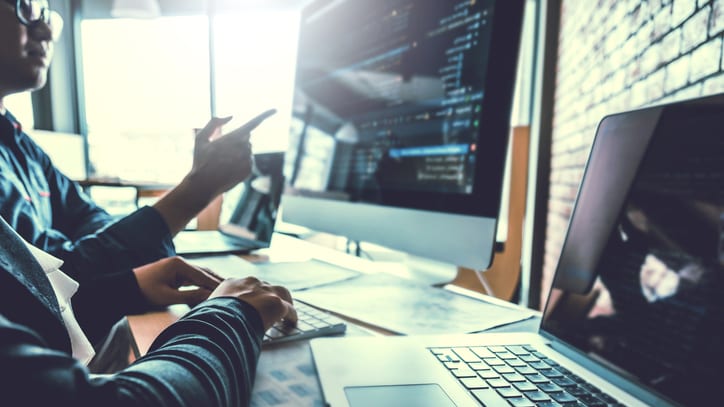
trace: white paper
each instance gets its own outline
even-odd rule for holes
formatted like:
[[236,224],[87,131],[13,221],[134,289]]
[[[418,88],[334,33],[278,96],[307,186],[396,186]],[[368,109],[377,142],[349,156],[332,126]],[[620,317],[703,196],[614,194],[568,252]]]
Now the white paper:
[[312,287],[338,282],[358,276],[359,272],[332,264],[316,260],[285,262],[251,263],[235,255],[224,255],[222,256],[210,256],[187,259],[193,264],[211,269],[214,272],[224,278],[241,278],[249,276],[253,276],[272,284],[284,286],[291,291],[303,290]]
[[533,312],[526,312],[520,309],[504,307],[451,292],[417,283],[412,280],[397,277],[384,273],[362,274],[354,279],[295,293],[295,297],[316,306],[402,334],[441,334],[472,333],[523,320],[533,316]]
[[227,255],[221,255],[197,257],[186,259],[189,263],[199,266],[205,267],[211,270],[215,273],[224,278],[242,278],[254,275],[256,268],[253,263],[245,260],[236,255],[225,254]]
[[282,285],[292,291],[297,291],[343,281],[360,276],[359,272],[353,270],[317,260],[310,260],[298,262],[274,262],[258,264],[254,275],[263,280],[276,284]]
[[[323,407],[322,395],[308,340],[300,340],[273,345],[263,350],[259,361],[250,403],[251,407],[299,407],[304,406],[317,407]],[[345,336],[377,336],[377,334],[349,323]]]
[[323,406],[321,394],[318,383],[316,370],[313,364],[308,341],[292,341],[282,346],[280,345],[271,352],[262,352],[259,362],[250,404],[252,407],[307,406]]

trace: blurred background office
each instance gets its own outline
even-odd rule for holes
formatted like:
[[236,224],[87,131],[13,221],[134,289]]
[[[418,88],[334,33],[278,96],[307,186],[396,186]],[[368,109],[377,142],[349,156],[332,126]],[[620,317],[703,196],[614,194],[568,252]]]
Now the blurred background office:
[[[46,148],[58,166],[75,179],[99,179],[161,185],[177,182],[190,166],[194,129],[204,124],[211,115],[233,115],[232,128],[270,106],[279,112],[255,132],[252,141],[256,151],[285,151],[289,132],[299,13],[305,0],[133,0],[55,0],[50,3],[65,19],[65,30],[57,47],[48,86],[32,95],[25,93],[7,98],[6,104],[42,146]],[[528,0],[512,126],[530,126],[527,193],[518,301],[536,309],[544,304],[596,126],[604,115],[644,106],[724,92],[722,57],[724,30],[724,0]],[[138,191],[115,189],[105,195],[95,192],[110,208],[121,212],[138,203],[128,197]],[[501,204],[500,241],[506,241],[507,204]]]

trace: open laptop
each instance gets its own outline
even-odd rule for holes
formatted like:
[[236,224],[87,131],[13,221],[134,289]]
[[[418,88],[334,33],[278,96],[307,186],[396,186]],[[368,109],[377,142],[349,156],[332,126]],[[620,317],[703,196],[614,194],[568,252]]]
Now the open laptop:
[[584,405],[591,406],[690,405],[694,406],[718,404],[724,339],[724,129],[724,95],[607,116],[600,123],[582,181],[539,333],[483,333],[470,335],[317,339],[310,342],[325,401],[331,406],[531,406]]
[[[192,230],[180,231],[173,240],[177,255],[204,255],[228,253],[245,253],[254,250],[269,247],[277,215],[284,182],[282,173],[284,152],[271,152],[254,154],[255,169],[254,174],[240,186],[238,193],[238,199],[227,222],[220,224],[217,230],[206,231]],[[227,193],[225,200],[230,198],[233,194]],[[222,208],[222,219],[226,216]]]

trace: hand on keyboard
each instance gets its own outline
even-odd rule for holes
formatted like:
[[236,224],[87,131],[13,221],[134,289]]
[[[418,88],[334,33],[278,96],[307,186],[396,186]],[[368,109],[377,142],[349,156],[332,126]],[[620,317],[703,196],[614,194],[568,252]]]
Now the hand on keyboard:
[[271,328],[277,321],[286,320],[294,324],[297,319],[296,311],[292,303],[292,297],[288,290],[282,286],[274,285],[261,281],[255,277],[248,277],[244,278],[232,278],[222,281],[214,290],[208,298],[223,297],[235,297],[240,299],[255,308],[259,314],[265,329]]
[[267,330],[263,339],[263,345],[284,342],[300,339],[308,339],[314,337],[343,333],[346,329],[346,324],[342,320],[327,312],[316,309],[307,304],[298,301],[294,301],[294,308],[296,309],[298,318],[296,326],[287,325],[282,321],[275,324]]

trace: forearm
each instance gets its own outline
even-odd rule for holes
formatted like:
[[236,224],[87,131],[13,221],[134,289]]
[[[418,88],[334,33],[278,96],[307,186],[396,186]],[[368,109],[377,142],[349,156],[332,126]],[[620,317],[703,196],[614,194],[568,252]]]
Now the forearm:
[[154,207],[165,221],[172,236],[176,235],[180,231],[202,210],[217,196],[224,191],[219,191],[213,188],[212,184],[208,182],[204,182],[194,175],[190,174],[177,186],[170,191],[152,206]]
[[102,339],[106,337],[114,324],[124,316],[148,312],[152,307],[140,290],[134,272],[129,272],[99,276],[80,285],[79,289],[72,298],[74,313],[79,324],[92,344],[99,344]]
[[196,136],[192,169],[182,182],[154,205],[166,221],[173,236],[177,233],[216,197],[244,180],[251,174],[253,159],[249,141],[250,131],[258,125],[267,117],[273,114],[276,110],[269,110],[243,126],[224,136],[220,136],[221,127],[231,118],[221,119],[213,118]]
[[13,405],[43,405],[50,402],[57,405],[150,406],[170,405],[187,406],[233,406],[248,405],[261,343],[262,327],[258,314],[248,305],[232,298],[220,298],[193,309],[189,314],[163,332],[147,355],[128,368],[117,374],[104,379],[90,379],[84,366],[67,354],[48,349],[36,335],[21,326],[8,323],[0,317],[0,372],[3,379],[0,384],[3,399]]
[[[162,333],[153,344],[148,354],[130,367],[119,376],[125,380],[136,381],[140,387],[135,389],[144,392],[154,389],[143,379],[148,378],[164,382],[165,391],[174,394],[175,398],[191,405],[237,406],[248,405],[254,380],[263,332],[262,324],[257,312],[249,305],[235,298],[215,298],[193,309],[185,316]],[[184,385],[170,386],[182,380]]]
[[63,271],[81,283],[98,276],[124,272],[130,273],[133,268],[143,265],[174,254],[171,236],[165,222],[158,212],[149,207],[144,207],[92,234],[86,236],[76,241],[65,244],[57,251],[50,251],[51,254],[64,260]]

